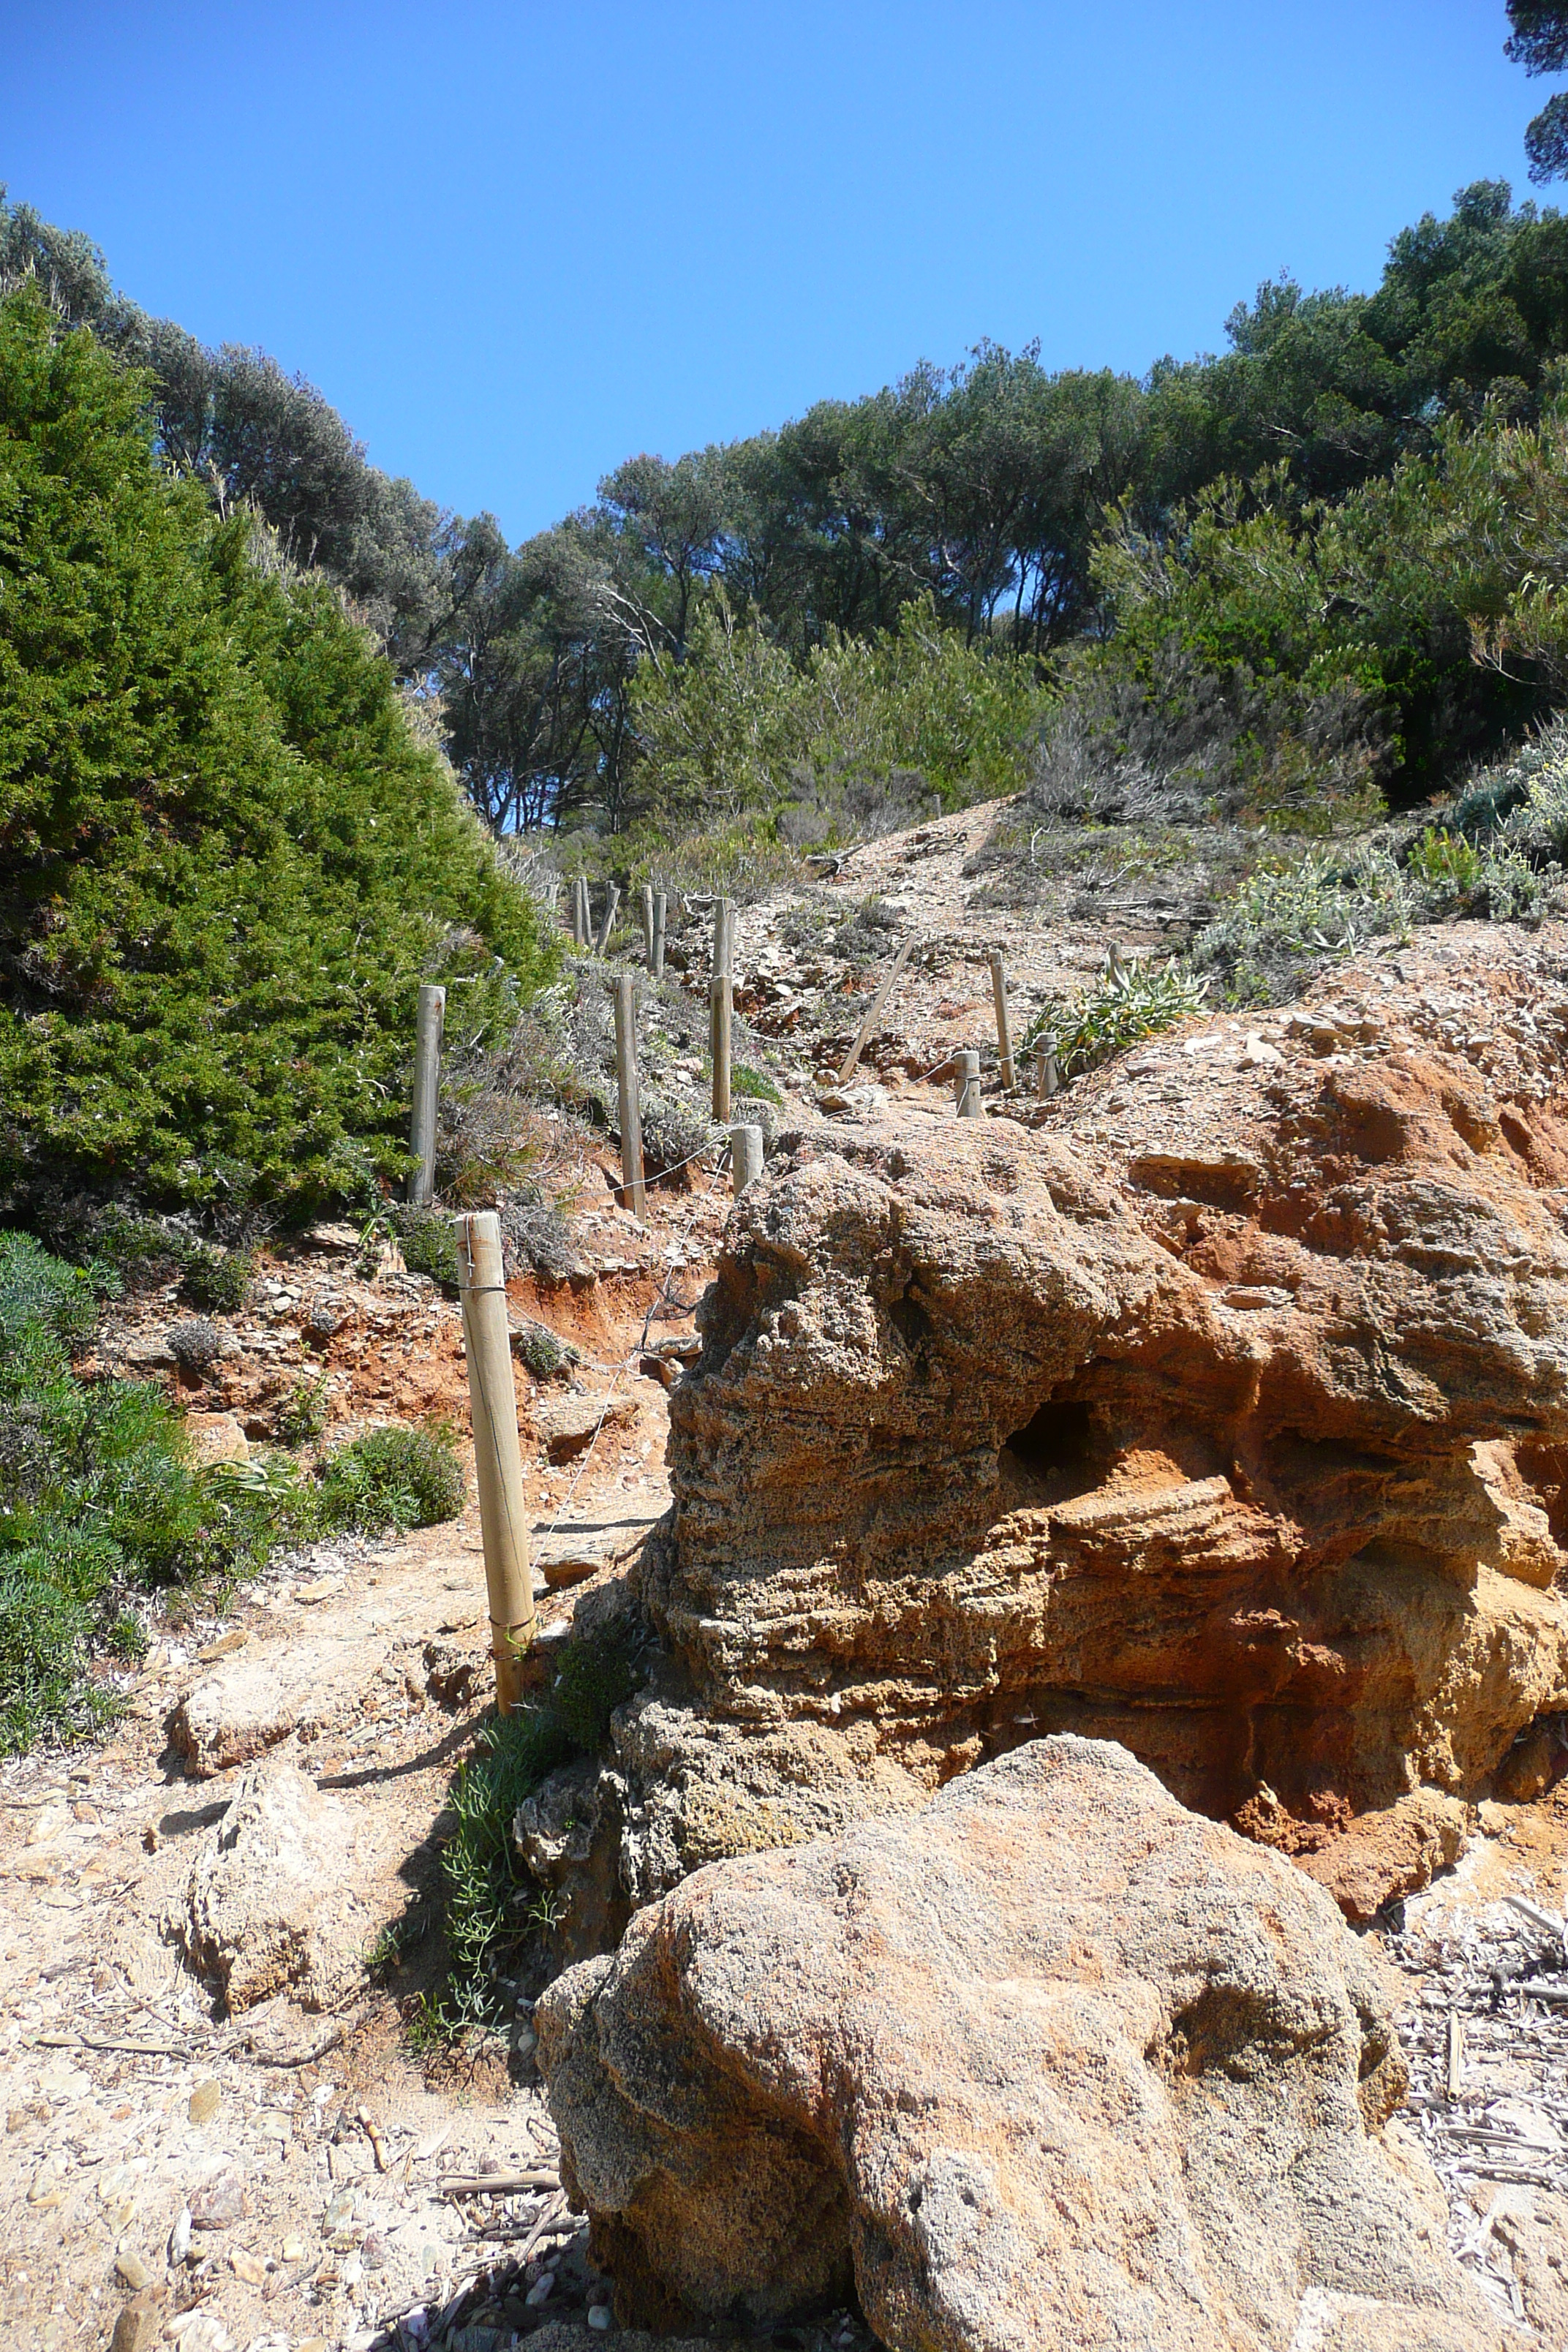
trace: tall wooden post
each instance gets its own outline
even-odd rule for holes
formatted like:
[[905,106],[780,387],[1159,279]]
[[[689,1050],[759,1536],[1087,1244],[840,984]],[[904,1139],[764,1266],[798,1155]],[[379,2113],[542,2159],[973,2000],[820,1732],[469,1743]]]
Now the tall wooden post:
[[495,1212],[480,1212],[457,1218],[457,1253],[491,1636],[500,1712],[510,1715],[521,1696],[521,1662],[535,1627],[513,1376],[508,1327],[500,1221]]
[[650,971],[655,979],[663,978],[667,919],[667,893],[661,888],[656,894],[654,905],[654,923]]
[[738,1197],[762,1175],[763,1164],[763,1134],[761,1126],[750,1123],[731,1125],[730,1131],[733,1192]]
[[1046,1100],[1058,1090],[1059,1083],[1057,1038],[1048,1033],[1039,1040],[1036,1049],[1037,1097]]
[[620,896],[618,886],[611,879],[606,885],[606,893],[603,919],[595,943],[596,953],[601,956],[605,954],[617,908]]
[[436,1143],[446,988],[424,983],[418,991],[416,1054],[409,1147],[416,1164],[408,1182],[407,1196],[412,1206],[427,1207],[433,1199]]
[[713,977],[710,990],[710,1030],[712,1073],[712,1114],[715,1123],[728,1125],[731,1114],[731,1055],[732,1007],[731,977],[727,971]]
[[998,1051],[1003,1085],[1010,1093],[1016,1086],[1016,1071],[1011,1039],[1004,960],[1000,950],[992,950],[989,959],[994,1004]]
[[651,975],[653,968],[654,948],[654,892],[651,884],[644,884],[642,890],[642,920],[645,946],[645,963]]
[[578,876],[574,879],[573,893],[573,932],[574,944],[581,950],[588,945],[589,932],[587,886],[585,877]]
[[965,1049],[955,1054],[955,1089],[958,1117],[962,1118],[980,1118],[983,1115],[980,1090],[980,1056],[976,1050]]
[[641,1136],[637,1047],[635,981],[628,973],[616,979],[615,1020],[624,1204],[639,1219],[646,1217],[646,1194]]

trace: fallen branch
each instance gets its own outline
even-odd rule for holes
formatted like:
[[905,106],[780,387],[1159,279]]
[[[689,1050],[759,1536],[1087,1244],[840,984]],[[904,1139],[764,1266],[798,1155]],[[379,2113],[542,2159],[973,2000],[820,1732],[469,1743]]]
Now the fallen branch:
[[141,2042],[91,2039],[75,2034],[40,2034],[35,2038],[34,2046],[58,2049],[80,2049],[97,2052],[151,2055],[188,2060],[193,2054],[188,2045],[152,2044]]
[[510,2195],[531,2190],[561,2190],[561,2182],[557,2172],[542,2170],[524,2170],[505,2173],[451,2176],[439,2182],[440,2194],[454,2197],[485,2194]]
[[344,2037],[342,2026],[335,2024],[309,2049],[288,2052],[269,2052],[245,2043],[255,2063],[260,2065],[289,2069],[303,2068],[315,2063],[342,2042]]

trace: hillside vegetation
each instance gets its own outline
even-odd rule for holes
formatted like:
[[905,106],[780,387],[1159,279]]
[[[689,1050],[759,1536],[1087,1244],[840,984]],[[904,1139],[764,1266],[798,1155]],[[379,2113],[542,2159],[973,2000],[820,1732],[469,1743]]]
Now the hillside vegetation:
[[463,1017],[480,1021],[531,989],[553,953],[436,750],[411,729],[390,665],[324,577],[291,571],[249,514],[220,519],[203,489],[158,456],[146,383],[82,331],[63,332],[33,285],[0,302],[0,1181],[22,1202],[76,1181],[222,1209],[258,1199],[299,1208],[327,1198],[369,1199],[404,1166],[409,1045],[416,985],[426,976],[469,980]]

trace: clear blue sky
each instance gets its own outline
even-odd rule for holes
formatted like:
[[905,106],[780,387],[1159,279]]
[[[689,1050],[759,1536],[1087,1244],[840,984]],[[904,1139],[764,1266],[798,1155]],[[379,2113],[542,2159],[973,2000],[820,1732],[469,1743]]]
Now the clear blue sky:
[[947,364],[984,336],[1015,348],[1037,336],[1046,364],[1144,368],[1156,355],[1218,346],[1228,308],[1282,267],[1309,284],[1371,285],[1391,235],[1473,178],[1504,176],[1525,191],[1521,129],[1550,89],[1503,60],[1503,0],[1130,0],[1108,8],[1039,0],[788,0],[788,5],[445,0],[440,8],[368,0],[9,2],[0,11],[0,181],[58,224],[89,231],[129,294],[209,341],[258,343],[319,384],[382,465],[460,512],[490,508],[514,541],[592,497],[598,477],[629,453],[679,451],[777,424],[819,397],[874,390],[924,355]]

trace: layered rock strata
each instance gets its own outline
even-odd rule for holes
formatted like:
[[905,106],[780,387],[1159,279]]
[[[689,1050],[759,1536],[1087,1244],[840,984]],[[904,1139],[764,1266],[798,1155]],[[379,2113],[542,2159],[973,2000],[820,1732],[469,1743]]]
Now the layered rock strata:
[[1417,2145],[1388,2120],[1404,2084],[1383,1969],[1321,1892],[1283,1860],[1184,1811],[1121,1748],[1068,1737],[1042,1739],[958,1781],[913,1817],[869,1822],[840,1838],[705,1869],[634,1919],[618,1953],[570,1969],[537,2006],[540,2053],[563,2143],[563,2181],[593,2216],[593,2253],[614,2273],[623,2318],[765,2325],[835,2304],[852,2287],[877,2336],[895,2352],[1100,2352],[1135,2344],[1147,2352],[1483,2352],[1503,2335],[1446,2252],[1444,2200]]
[[1266,1036],[1240,1023],[1193,1024],[1026,1126],[903,1118],[795,1138],[737,1205],[701,1318],[703,1354],[672,1396],[673,1517],[646,1553],[637,1591],[668,1653],[664,1673],[616,1718],[617,1769],[595,1800],[627,1905],[649,1898],[700,1862],[837,1829],[866,1813],[914,1805],[951,1776],[1054,1728],[1124,1741],[1185,1802],[1299,1854],[1360,1915],[1453,1854],[1469,1801],[1568,1705],[1568,1612],[1561,1588],[1568,1520],[1568,1153],[1558,1077],[1568,1004],[1550,953],[1480,929],[1445,943],[1460,971],[1394,954],[1352,968]]

